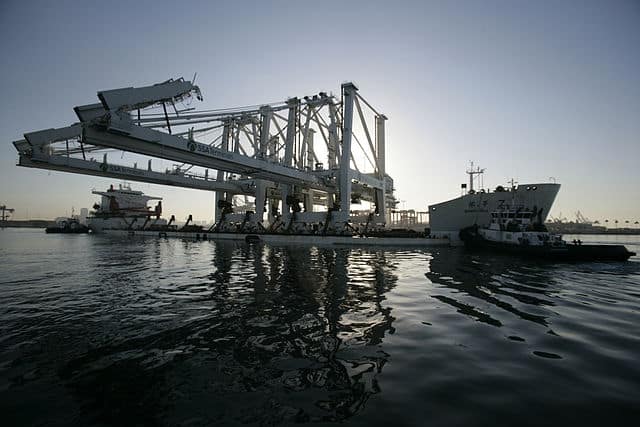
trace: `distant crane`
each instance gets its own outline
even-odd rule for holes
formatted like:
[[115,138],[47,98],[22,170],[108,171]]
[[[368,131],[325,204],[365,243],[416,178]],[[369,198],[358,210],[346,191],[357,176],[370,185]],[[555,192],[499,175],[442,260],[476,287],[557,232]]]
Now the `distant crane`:
[[576,223],[588,224],[592,224],[593,223],[590,219],[586,218],[578,209],[575,214],[576,219]]
[[561,211],[557,217],[550,216],[551,222],[556,223],[562,223],[567,222],[567,218],[562,216],[562,212]]
[[0,226],[4,226],[5,221],[7,221],[10,217],[14,210],[13,208],[7,208],[6,205],[0,205]]

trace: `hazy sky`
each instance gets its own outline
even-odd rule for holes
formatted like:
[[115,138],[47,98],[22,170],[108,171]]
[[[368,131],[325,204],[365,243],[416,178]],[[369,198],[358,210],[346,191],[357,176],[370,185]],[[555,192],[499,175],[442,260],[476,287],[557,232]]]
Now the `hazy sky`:
[[[469,159],[486,168],[485,185],[495,187],[513,177],[522,183],[549,181],[551,176],[563,185],[551,214],[572,217],[576,209],[592,219],[640,220],[640,1],[625,1],[287,1],[163,2],[159,1],[0,1],[0,94],[0,202],[16,208],[16,218],[52,218],[94,204],[91,188],[104,189],[115,180],[16,167],[17,154],[11,142],[22,137],[23,132],[63,126],[76,121],[73,106],[96,102],[97,90],[150,84],[183,76],[189,80],[196,71],[205,99],[197,108],[220,108],[256,104],[325,91],[339,92],[341,82],[355,80],[364,96],[387,115],[387,170],[395,179],[397,194],[407,208],[426,210],[427,205],[457,196]],[[197,219],[210,219],[213,213],[212,193],[133,183],[133,187],[165,198],[164,209],[182,219],[192,212]]]

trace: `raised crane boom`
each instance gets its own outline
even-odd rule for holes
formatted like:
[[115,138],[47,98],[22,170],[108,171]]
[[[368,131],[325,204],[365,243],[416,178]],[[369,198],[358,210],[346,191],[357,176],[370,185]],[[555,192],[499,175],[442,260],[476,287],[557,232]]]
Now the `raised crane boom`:
[[169,102],[177,102],[196,94],[197,100],[203,100],[199,87],[181,78],[177,80],[171,79],[165,82],[147,87],[133,88],[134,87],[102,91],[98,92],[98,96],[105,110],[114,112],[126,112],[144,108],[158,103]]

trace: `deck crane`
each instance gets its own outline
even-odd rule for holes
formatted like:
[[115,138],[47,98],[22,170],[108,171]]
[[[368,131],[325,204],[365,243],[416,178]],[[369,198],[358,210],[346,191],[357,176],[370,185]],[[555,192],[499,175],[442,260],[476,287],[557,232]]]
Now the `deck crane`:
[[[216,192],[216,227],[233,230],[241,222],[243,227],[285,229],[289,232],[304,233],[319,227],[334,233],[365,223],[368,229],[381,228],[387,223],[388,208],[395,205],[392,179],[385,171],[385,116],[379,113],[361,96],[353,83],[342,83],[340,99],[324,92],[301,98],[290,98],[282,102],[234,109],[197,111],[191,108],[178,109],[179,104],[190,101],[193,96],[202,101],[200,88],[182,78],[144,87],[98,91],[99,103],[74,107],[79,122],[65,127],[25,133],[24,139],[13,142],[19,154],[19,166],[38,168],[206,190]],[[113,163],[107,156],[113,149],[147,162],[147,168]],[[234,213],[231,201],[238,195],[255,197],[255,212]],[[370,202],[371,210],[364,215],[351,215],[351,203]],[[158,158],[177,162],[172,170],[153,170],[152,165]],[[358,163],[362,159],[368,161],[370,168],[366,173]]]

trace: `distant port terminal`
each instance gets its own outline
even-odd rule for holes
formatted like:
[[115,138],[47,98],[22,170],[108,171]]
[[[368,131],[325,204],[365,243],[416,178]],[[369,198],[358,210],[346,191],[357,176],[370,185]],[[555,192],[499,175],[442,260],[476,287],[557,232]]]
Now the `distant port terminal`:
[[640,221],[636,220],[621,220],[615,219],[595,220],[593,221],[587,218],[579,211],[576,211],[574,220],[569,220],[565,218],[561,214],[557,217],[551,217],[545,224],[550,232],[562,234],[614,234],[627,235],[629,234],[636,235],[640,234]]

